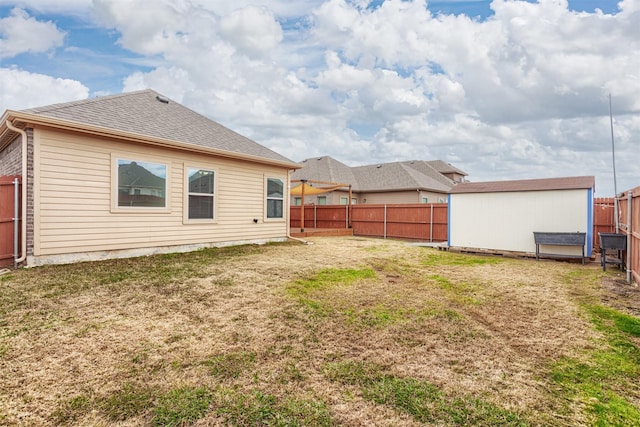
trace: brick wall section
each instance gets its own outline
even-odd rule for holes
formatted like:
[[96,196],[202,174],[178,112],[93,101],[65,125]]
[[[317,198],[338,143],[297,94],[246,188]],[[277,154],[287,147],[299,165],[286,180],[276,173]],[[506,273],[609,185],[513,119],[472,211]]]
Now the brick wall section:
[[4,149],[0,154],[0,176],[19,175],[21,174],[21,138],[19,135],[15,140]]
[[[27,136],[27,235],[27,255],[33,255],[34,241],[34,190],[33,186],[34,178],[34,171],[33,128],[25,129]],[[21,175],[21,137],[19,136],[0,153],[0,176],[5,175]],[[24,176],[22,181],[24,183]]]

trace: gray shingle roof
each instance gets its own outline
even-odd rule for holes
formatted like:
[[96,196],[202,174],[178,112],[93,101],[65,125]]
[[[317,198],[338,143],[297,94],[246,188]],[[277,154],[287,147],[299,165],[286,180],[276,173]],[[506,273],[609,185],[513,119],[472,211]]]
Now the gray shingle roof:
[[426,162],[436,170],[442,174],[451,173],[459,174],[460,175],[465,176],[469,175],[467,173],[453,166],[452,165],[441,160],[434,160]]
[[310,158],[300,162],[302,168],[292,173],[291,179],[295,180],[304,179],[308,179],[326,182],[352,184],[350,185],[355,186],[357,182],[355,175],[353,173],[352,168],[336,160],[329,156]]
[[354,167],[350,167],[328,156],[307,159],[300,163],[304,167],[292,173],[292,179],[307,179],[320,181],[351,184],[354,192],[377,192],[411,190],[418,189],[446,193],[455,185],[453,181],[444,176],[424,161],[412,161],[387,163]]
[[592,189],[595,187],[595,178],[592,176],[579,176],[577,177],[569,177],[521,180],[501,181],[493,181],[469,183],[459,183],[449,192],[452,194],[475,193],[504,192],[538,191],[555,190]]
[[[135,92],[126,93],[28,109],[22,112],[89,125],[184,143],[197,145],[219,150],[248,155],[281,162],[295,163],[285,157],[176,102],[169,99],[152,90],[143,90]],[[168,100],[163,103],[158,99]]]

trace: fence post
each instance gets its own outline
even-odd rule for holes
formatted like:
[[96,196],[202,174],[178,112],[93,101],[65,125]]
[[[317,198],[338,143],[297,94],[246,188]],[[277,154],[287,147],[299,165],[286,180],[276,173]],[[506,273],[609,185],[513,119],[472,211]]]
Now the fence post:
[[632,213],[633,191],[629,189],[627,196],[628,201],[627,212],[627,230],[626,267],[626,280],[629,285],[631,282],[631,272],[630,270],[631,266],[632,252],[633,228],[632,226],[633,222],[632,217]]
[[433,202],[430,207],[430,242],[433,242],[433,208],[434,210]]
[[384,216],[383,225],[384,223],[383,232],[383,238],[386,239],[387,233],[387,206],[385,203],[384,208]]
[[345,228],[348,228],[349,226],[349,204],[345,205]]
[[314,204],[314,229],[317,228],[317,206],[318,205]]

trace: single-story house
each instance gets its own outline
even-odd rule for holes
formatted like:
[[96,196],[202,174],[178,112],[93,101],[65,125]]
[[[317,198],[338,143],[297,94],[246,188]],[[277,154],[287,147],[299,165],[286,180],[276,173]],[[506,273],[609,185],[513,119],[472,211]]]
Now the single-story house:
[[21,240],[16,262],[29,266],[193,250],[204,247],[287,240],[289,233],[288,209],[290,173],[300,165],[152,90],[139,91],[17,111],[7,110],[0,119],[0,176],[22,175]]
[[[305,203],[324,205],[348,204],[348,185],[351,185],[352,197],[351,204],[408,204],[431,203],[446,203],[448,193],[458,182],[463,182],[467,174],[451,165],[439,160],[433,161],[423,161],[415,160],[350,167],[329,156],[305,159],[300,164],[301,168],[292,173],[292,180],[307,180],[311,182],[346,184],[346,186],[335,191],[319,195],[305,196]],[[301,197],[292,197],[292,204],[297,205],[301,204]]]
[[[452,188],[449,196],[448,245],[453,248],[502,252],[511,252],[531,255],[537,252],[533,232],[556,233],[585,233],[585,256],[591,256],[593,239],[593,203],[595,180],[593,176],[467,183],[461,183]],[[544,250],[563,255],[581,255],[581,248],[568,246],[548,248]]]

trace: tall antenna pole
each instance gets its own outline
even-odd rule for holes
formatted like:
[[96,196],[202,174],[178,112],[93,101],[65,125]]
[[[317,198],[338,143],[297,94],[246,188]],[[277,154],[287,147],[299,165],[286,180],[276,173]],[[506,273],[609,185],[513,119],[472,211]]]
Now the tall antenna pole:
[[609,99],[610,121],[611,134],[612,156],[613,173],[614,185],[614,205],[615,227],[615,232],[618,233],[619,229],[618,206],[618,202],[617,198],[618,194],[617,189],[616,168],[615,161],[615,156],[614,133],[613,129],[612,106],[612,98],[609,92]]

